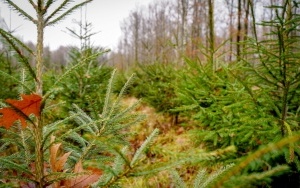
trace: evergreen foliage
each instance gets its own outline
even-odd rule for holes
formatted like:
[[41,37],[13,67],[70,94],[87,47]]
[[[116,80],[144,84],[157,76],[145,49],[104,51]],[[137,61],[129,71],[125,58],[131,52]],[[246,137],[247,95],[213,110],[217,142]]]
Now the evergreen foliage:
[[[231,145],[237,146],[239,155],[243,155],[247,152],[257,148],[260,144],[264,144],[268,143],[276,137],[280,130],[274,125],[275,118],[266,112],[267,107],[263,108],[259,106],[253,101],[252,88],[248,88],[234,75],[240,72],[241,67],[237,65],[224,66],[215,72],[211,72],[209,65],[202,66],[197,63],[187,59],[188,67],[185,72],[181,74],[181,79],[177,91],[178,100],[182,102],[183,106],[173,109],[189,116],[198,121],[201,129],[194,132],[199,143],[206,143],[206,146],[214,149]],[[251,94],[248,92],[250,90]]]
[[299,27],[300,23],[299,21],[300,15],[298,14],[296,4],[289,0],[284,2],[281,5],[266,7],[272,10],[276,18],[273,20],[261,22],[262,26],[270,29],[270,33],[265,34],[269,37],[265,40],[259,40],[256,33],[256,28],[254,24],[254,33],[255,38],[251,39],[245,43],[248,47],[246,50],[247,54],[258,54],[258,58],[254,58],[249,60],[244,60],[249,71],[248,71],[246,76],[252,78],[248,80],[250,85],[260,90],[263,96],[260,96],[257,102],[262,106],[270,106],[273,116],[278,119],[278,126],[280,127],[282,136],[286,136],[288,134],[284,124],[286,122],[291,125],[292,130],[297,130],[299,119],[298,115],[299,101],[299,92],[298,90],[300,82],[299,61]]
[[[298,49],[297,44],[299,44],[298,30],[299,24],[299,16],[295,10],[294,4],[290,1],[285,1],[282,5],[269,7],[274,11],[276,19],[269,21],[265,21],[260,25],[271,28],[267,40],[259,41],[255,31],[255,37],[245,42],[245,50],[244,59],[240,62],[234,64],[226,65],[212,73],[206,65],[201,65],[187,59],[188,67],[187,72],[181,76],[182,80],[177,91],[180,100],[184,105],[173,110],[193,114],[193,118],[199,122],[202,130],[194,131],[200,143],[204,143],[209,147],[215,148],[224,147],[232,144],[237,146],[239,156],[243,156],[252,151],[254,151],[261,145],[276,142],[280,142],[282,138],[293,135],[294,132],[298,130],[299,122],[298,111],[299,105],[298,94],[299,86]],[[278,169],[282,169],[285,174],[290,174],[293,178],[298,179],[295,175],[299,172],[298,155],[294,148],[298,141],[295,145],[290,143],[287,147],[280,150],[274,156],[274,153],[255,165],[249,166],[245,169],[245,173],[249,175],[253,173],[253,179],[260,177],[266,182],[257,181],[256,184],[263,184],[272,185],[272,181],[262,177],[269,174],[278,173]],[[287,166],[277,167],[278,164],[287,165],[291,168],[291,173],[286,171]],[[292,185],[293,180],[289,179],[280,179],[288,184]],[[254,174],[262,172],[261,176]],[[273,168],[269,171],[265,170],[267,168]],[[255,18],[253,17],[255,29]],[[259,158],[262,156],[255,156]]]
[[236,160],[235,164],[229,164],[223,167],[222,166],[210,173],[207,169],[200,168],[197,174],[196,174],[193,182],[185,182],[176,170],[171,170],[170,174],[172,178],[174,187],[182,188],[187,187],[241,187],[252,187],[265,186],[270,185],[275,176],[279,176],[285,173],[290,172],[291,168],[287,165],[280,165],[278,164],[274,167],[268,166],[268,169],[257,172],[249,172],[249,168],[255,169],[254,165],[255,166],[260,166],[259,163],[269,161],[272,156],[276,156],[280,154],[282,149],[289,147],[290,143],[299,142],[299,132],[297,135],[291,136],[280,140],[280,141],[268,144],[269,145],[261,146],[259,149],[249,153],[247,156],[241,157]]
[[15,83],[19,83],[19,79],[15,78],[15,71],[17,68],[13,66],[12,58],[10,54],[7,54],[10,52],[2,51],[0,55],[0,75],[1,77],[0,84],[3,88],[0,93],[0,99],[3,99],[16,97],[18,92],[17,91],[15,86],[17,84]]
[[[290,167],[286,164],[281,165],[278,163],[273,168],[270,164],[266,170],[262,170],[259,172],[249,173],[246,167],[250,167],[254,170],[257,166],[261,166],[261,163],[265,163],[269,162],[272,157],[276,158],[276,156],[280,155],[282,151],[281,150],[289,147],[290,143],[295,143],[293,142],[299,143],[299,133],[295,134],[297,135],[287,137],[275,142],[270,143],[266,145],[262,146],[257,150],[250,153],[246,156],[239,159],[236,165],[225,173],[221,175],[221,178],[215,182],[214,187],[220,187],[220,185],[228,187],[232,187],[232,185],[238,184],[238,186],[249,185],[253,187],[260,185],[270,185],[273,179],[270,178],[270,176],[277,176],[290,171]],[[286,180],[284,183],[285,185],[294,186],[296,184],[290,184],[290,182]]]
[[[112,68],[105,65],[100,65],[98,60],[106,51],[96,48],[90,47],[82,51],[78,50],[80,49],[73,48],[70,53],[70,59],[66,68],[66,71],[73,66],[74,70],[65,75],[61,82],[56,84],[55,91],[51,93],[51,98],[55,98],[57,102],[63,103],[63,107],[59,113],[57,114],[58,118],[62,117],[68,113],[72,108],[72,104],[75,103],[82,109],[87,113],[94,117],[98,116],[93,112],[100,112],[103,107],[106,90],[104,89],[108,83],[108,81],[113,70]],[[50,87],[57,81],[57,72],[48,71],[46,75],[44,76],[46,81],[45,84],[45,88]]]
[[[27,19],[37,25],[38,38],[36,52],[31,53],[35,58],[35,68],[30,64],[27,58],[20,52],[20,46],[30,50],[20,41],[2,29],[0,33],[15,51],[26,70],[21,76],[18,86],[21,93],[34,93],[42,98],[41,104],[34,107],[40,113],[33,115],[27,115],[21,110],[7,104],[7,108],[11,107],[14,113],[19,113],[27,120],[29,125],[21,127],[20,122],[16,122],[8,129],[0,128],[1,134],[0,141],[1,145],[0,166],[0,184],[13,187],[51,187],[72,186],[76,183],[81,187],[91,186],[95,182],[95,187],[112,185],[133,170],[140,160],[145,150],[157,134],[159,130],[154,131],[132,157],[123,150],[119,151],[120,147],[128,146],[126,139],[128,134],[127,130],[129,126],[136,124],[142,120],[142,116],[132,112],[138,104],[127,107],[122,104],[122,99],[130,83],[132,78],[128,80],[117,96],[112,91],[116,71],[106,70],[103,75],[112,74],[107,83],[107,87],[92,85],[84,77],[88,78],[92,74],[97,75],[96,60],[103,52],[95,52],[90,48],[73,54],[73,63],[55,80],[46,87],[43,87],[44,81],[42,76],[44,64],[43,47],[43,36],[45,27],[56,23],[75,10],[89,2],[89,0],[74,5],[66,9],[73,1],[65,0],[51,13],[45,14],[54,2],[50,0],[46,2],[39,0],[37,2],[29,1],[37,13],[37,19],[32,17],[12,1],[5,0],[5,2]],[[81,102],[89,96],[85,92],[97,93],[97,90],[106,90],[105,94],[99,93],[94,103],[74,105],[67,108],[71,110],[69,115],[57,119],[49,118],[49,114],[59,109],[56,99],[57,95],[62,93],[67,94],[70,90],[65,93],[60,91],[68,85],[66,81],[73,82],[69,79],[74,76],[79,86],[75,91],[79,93],[73,102],[81,98]],[[19,80],[7,74],[3,74],[8,79]],[[95,168],[85,170],[87,166],[91,166],[92,164]],[[6,117],[2,114],[1,124]],[[98,81],[99,77],[95,77],[94,84]],[[69,98],[67,104],[71,104]],[[128,158],[132,158],[131,162]]]
[[[126,148],[128,145],[126,138],[129,133],[125,131],[128,127],[138,123],[143,119],[143,116],[131,112],[136,108],[138,104],[128,107],[124,107],[121,100],[127,88],[130,84],[130,80],[126,83],[117,97],[112,92],[112,87],[115,75],[114,70],[107,86],[102,113],[98,112],[97,120],[93,118],[76,105],[73,105],[73,109],[67,117],[61,120],[55,121],[43,127],[43,136],[42,145],[45,151],[49,148],[56,144],[61,144],[63,147],[62,153],[69,154],[63,172],[58,172],[52,171],[46,166],[44,167],[47,172],[45,172],[44,181],[45,185],[50,185],[54,186],[56,182],[60,184],[66,179],[73,178],[77,175],[70,170],[80,161],[84,161],[84,165],[92,166],[95,168],[103,170],[102,175],[99,180],[95,183],[94,187],[114,187],[123,177],[137,176],[135,170],[141,168],[139,165],[146,148],[151,144],[158,133],[157,129],[149,136],[132,157]],[[35,165],[32,161],[36,155],[34,151],[35,137],[32,128],[22,129],[18,126],[11,129],[0,128],[1,133],[5,136],[0,138],[1,144],[0,169],[1,167],[0,180],[7,185],[12,182],[12,187],[17,187],[23,185],[29,186],[35,184],[35,172],[31,165]],[[48,163],[53,153],[44,152],[45,163]],[[50,138],[54,133],[56,136],[55,142],[51,142]],[[44,112],[48,114],[51,109],[45,108]],[[71,126],[73,121],[77,126]],[[120,146],[124,149],[119,150]]]
[[[0,85],[4,87],[2,89],[0,92],[0,100],[3,99],[9,98],[16,97],[18,93],[16,86],[16,85],[21,84],[22,84],[21,80],[23,76],[17,76],[16,72],[22,72],[22,70],[18,64],[16,62],[17,56],[12,48],[5,39],[5,37],[0,36],[1,49],[0,52],[0,77],[1,75]],[[7,35],[11,35],[12,32],[6,30],[7,34]]]
[[234,165],[232,164],[222,167],[210,174],[208,174],[206,170],[200,169],[197,174],[195,178],[193,183],[188,183],[190,184],[185,183],[180,176],[177,171],[170,171],[174,185],[174,187],[179,188],[189,187],[200,188],[205,188],[210,187],[208,186],[212,184],[212,182],[217,181],[217,180],[219,176],[227,171]]
[[[139,177],[146,179],[154,175],[160,176],[161,172],[170,174],[171,187],[272,187],[283,182],[289,186],[299,186],[300,153],[299,144],[299,88],[300,82],[299,55],[299,15],[297,11],[297,3],[288,0],[279,5],[267,7],[274,11],[275,19],[260,24],[268,28],[267,39],[259,41],[257,34],[253,5],[249,3],[253,17],[254,38],[249,37],[243,42],[244,54],[239,54],[238,62],[214,66],[215,52],[214,46],[207,50],[210,62],[206,64],[185,58],[186,66],[175,67],[171,64],[156,64],[139,65],[128,79],[123,79],[122,86],[116,85],[121,82],[116,80],[117,74],[115,70],[102,64],[97,61],[108,51],[90,46],[90,25],[79,25],[85,31],[82,36],[69,29],[70,32],[81,40],[81,47],[70,52],[68,65],[58,75],[50,71],[45,72],[45,57],[43,53],[43,36],[45,27],[54,25],[78,8],[92,1],[87,0],[75,5],[72,0],[62,0],[58,7],[50,9],[57,1],[51,0],[28,0],[36,12],[36,18],[26,12],[11,0],[2,0],[22,16],[36,25],[38,36],[36,51],[32,50],[9,32],[0,28],[0,34],[20,64],[14,62],[4,53],[0,54],[0,83],[4,88],[0,95],[2,110],[8,108],[26,120],[28,126],[23,126],[22,121],[17,121],[7,129],[0,127],[0,187],[122,187],[124,179],[129,180]],[[170,151],[153,145],[155,138],[159,136],[159,129],[151,130],[151,134],[137,147],[131,147],[128,137],[133,136],[130,127],[139,124],[145,117],[136,112],[140,104],[139,100],[131,105],[123,104],[123,98],[128,93],[144,100],[144,101],[166,116],[171,115],[177,124],[179,113],[183,119],[193,120],[192,131],[197,149],[191,147],[186,151]],[[41,104],[38,108],[39,114],[27,115],[4,99],[18,98],[19,94],[34,94],[42,98]],[[194,171],[187,180],[186,173],[192,165]],[[6,118],[3,112],[0,116],[0,124]],[[185,129],[178,129],[176,134],[180,135]],[[20,70],[18,74],[14,71],[14,67]],[[133,81],[135,74],[138,79]]]
[[138,98],[142,98],[146,103],[153,107],[159,112],[161,112],[167,115],[171,115],[173,118],[173,123],[177,123],[178,119],[178,112],[169,111],[179,105],[178,101],[175,100],[176,96],[175,92],[176,84],[178,81],[177,72],[180,72],[171,64],[167,64],[153,63],[155,64],[143,65],[139,65],[135,73],[139,81],[133,85],[135,86],[131,89],[131,93]]

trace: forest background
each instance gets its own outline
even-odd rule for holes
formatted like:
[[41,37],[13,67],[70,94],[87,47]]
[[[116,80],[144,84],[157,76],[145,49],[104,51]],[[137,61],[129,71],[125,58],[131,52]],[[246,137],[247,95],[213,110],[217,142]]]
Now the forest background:
[[[7,126],[1,129],[0,179],[3,184],[13,186],[44,186],[75,185],[77,180],[83,184],[98,187],[122,186],[127,187],[217,187],[221,186],[228,187],[290,187],[299,185],[300,152],[299,143],[299,88],[300,80],[299,57],[299,2],[276,0],[263,1],[253,0],[225,0],[220,4],[212,0],[183,0],[171,1],[154,1],[146,7],[141,7],[131,12],[121,25],[123,36],[120,40],[117,49],[110,51],[100,46],[94,46],[90,37],[98,33],[87,20],[78,20],[78,32],[67,28],[68,33],[80,41],[80,47],[72,46],[62,47],[52,52],[38,42],[25,44],[13,36],[14,32],[1,29],[2,42],[0,71],[2,76],[0,98],[2,102],[2,115],[0,123]],[[24,101],[29,97],[33,98],[33,92],[41,96],[42,105],[37,107],[43,113],[32,116],[17,108],[17,102],[8,99],[20,99]],[[15,122],[12,131],[6,123],[4,110],[13,109],[20,113],[32,127],[24,127],[22,120]],[[36,6],[36,10],[43,12],[42,1],[38,1],[42,6]],[[89,171],[83,170],[82,165],[87,169],[92,166],[96,168]],[[19,11],[10,1],[2,0]],[[148,114],[144,121],[138,114]],[[49,0],[44,7],[48,8],[53,2]],[[19,156],[23,153],[26,157],[25,161]],[[12,181],[6,177],[19,177]],[[61,157],[56,159],[59,148]],[[38,66],[42,61],[43,69]],[[33,162],[32,157],[38,159]],[[38,55],[42,51],[42,57]]]

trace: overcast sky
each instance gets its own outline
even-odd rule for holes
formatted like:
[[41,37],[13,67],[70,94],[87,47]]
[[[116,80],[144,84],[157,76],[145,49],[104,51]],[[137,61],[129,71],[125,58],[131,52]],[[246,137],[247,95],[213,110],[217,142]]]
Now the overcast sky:
[[[154,0],[95,0],[91,3],[89,3],[87,7],[81,10],[87,10],[87,20],[92,23],[95,32],[100,31],[92,39],[93,45],[109,48],[116,48],[117,42],[121,35],[120,25],[121,21],[129,15],[130,11],[134,10],[138,6],[145,6]],[[63,21],[52,27],[47,27],[45,35],[45,45],[50,47],[51,50],[55,50],[61,45],[79,45],[79,40],[72,37],[66,33],[66,27],[79,30],[78,26],[71,20],[80,20],[80,10],[77,10],[76,12],[69,16]],[[36,38],[35,26],[30,22],[18,16],[15,12],[10,10],[6,5],[0,2],[0,14],[5,20],[7,24],[12,30],[16,30],[16,34],[22,38],[26,42],[32,40],[35,44]],[[27,0],[14,0],[15,3],[27,11],[31,13],[32,16],[35,15],[33,10]],[[77,2],[82,2],[82,0],[74,0]],[[59,0],[60,3],[63,0]]]

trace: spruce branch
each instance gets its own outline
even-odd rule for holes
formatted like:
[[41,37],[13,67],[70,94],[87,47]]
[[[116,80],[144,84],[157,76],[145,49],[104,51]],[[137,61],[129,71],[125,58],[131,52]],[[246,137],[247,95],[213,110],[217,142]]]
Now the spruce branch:
[[[3,175],[0,174],[0,179],[4,179],[16,181],[16,180],[20,182],[24,182],[37,183],[33,178],[30,178],[22,176],[8,175],[5,174]],[[5,183],[4,188],[7,188],[16,187],[16,185],[10,184]],[[0,184],[0,185],[4,185],[2,184]]]
[[48,0],[46,3],[45,7],[44,8],[47,12],[48,8],[57,0]]
[[110,109],[108,108],[110,108],[109,103],[111,98],[112,88],[114,79],[116,72],[116,68],[111,74],[111,76],[108,83],[106,91],[105,100],[101,116],[104,117],[106,117],[109,112]]
[[[252,1],[249,1],[249,4],[252,18],[253,22],[252,20],[253,26],[252,24],[253,29],[254,39],[254,46],[255,46],[259,56],[260,62],[267,68],[267,67],[263,59],[262,53],[260,53],[261,51],[261,45],[259,43],[257,31],[255,14],[254,10],[254,6]],[[273,73],[271,70],[267,69],[268,71],[268,72],[275,80],[279,80]],[[263,77],[263,76],[256,71],[257,75],[261,77]],[[274,83],[272,82],[267,79],[264,80],[267,80],[269,82]]]
[[68,28],[66,28],[71,36],[81,39],[83,37],[79,34],[77,34],[76,30],[72,29],[71,29],[67,27]]
[[66,71],[58,78],[57,79],[53,85],[51,85],[51,87],[44,95],[44,100],[48,99],[52,93],[56,90],[57,85],[59,84],[67,77],[72,73],[81,67],[87,64],[85,63],[89,61],[89,60],[99,56],[107,52],[107,50],[105,51],[96,53],[87,57],[81,58],[79,63],[78,63],[74,65]]
[[[270,177],[278,175],[288,171],[291,169],[286,165],[281,165],[274,167],[269,170],[259,173],[253,173],[245,175],[243,175],[235,177],[227,183],[224,184],[229,186],[227,187],[231,187],[233,185],[241,185],[238,187],[243,187],[246,185],[252,184],[256,185],[260,182],[272,181],[272,179]],[[223,186],[226,187],[228,186]]]
[[214,160],[228,156],[228,154],[236,153],[237,148],[234,146],[229,146],[223,149],[218,149],[213,151],[201,153],[199,153],[197,157],[191,157],[185,158],[182,160],[185,160],[187,162],[198,163],[202,161],[207,161]]
[[204,169],[200,169],[197,174],[193,184],[194,186],[194,188],[196,188],[200,187],[202,183],[206,177],[206,170]]
[[126,165],[126,166],[130,168],[130,162],[128,158],[127,159],[126,155],[128,152],[128,147],[126,146],[122,148],[122,150],[117,149],[117,147],[114,151],[118,154],[117,155],[114,161],[114,165],[113,168],[116,174],[120,174],[124,168],[125,163]]
[[[97,123],[104,121],[101,118],[100,122],[99,120],[94,121],[90,116],[83,111],[80,107],[75,104],[73,104],[74,109],[78,115],[73,119],[80,125],[84,124],[88,126],[83,127],[86,128],[88,132],[94,135],[98,135],[96,134],[99,133],[99,129],[97,125]],[[72,111],[71,114],[73,113]]]
[[245,81],[235,74],[230,70],[229,71],[231,74],[232,75],[244,86],[246,90],[249,94],[252,100],[255,104],[258,109],[259,105],[259,104],[256,98],[255,97],[253,92],[252,89],[250,89]]
[[113,165],[112,167],[105,165],[101,165],[101,169],[103,169],[106,173],[101,177],[100,177],[98,181],[94,183],[92,187],[113,187],[122,177],[126,176],[130,169],[127,168],[126,170],[124,167],[124,161],[122,157],[120,159],[119,155],[117,155],[114,160]]
[[210,186],[213,182],[218,181],[218,178],[227,171],[231,169],[234,165],[235,164],[231,164],[224,166],[210,174],[201,184],[202,185],[198,187],[201,188],[205,188]]
[[32,23],[37,24],[37,20],[36,20],[31,16],[28,14],[22,9],[20,7],[10,0],[1,0],[5,2],[4,3],[8,4],[12,9],[13,10],[18,13],[20,14],[18,15],[20,15],[32,22]]
[[[112,115],[115,110],[115,109],[119,104],[120,103],[123,96],[126,90],[129,86],[132,81],[134,74],[126,81],[126,82],[119,93],[117,98],[113,104],[112,104],[109,115],[108,115],[109,117],[112,116]],[[119,113],[115,118],[118,118],[116,117],[121,116],[126,113],[130,110],[136,106],[136,105],[137,104],[133,105],[129,107],[128,106],[128,110],[124,110],[124,112],[123,113]]]
[[97,188],[101,187],[105,188],[109,188],[111,184],[113,184],[117,179],[118,178],[114,178],[113,173],[110,173],[110,169],[106,168],[104,169],[108,171],[108,173],[103,174],[96,183],[92,185],[92,188]]
[[28,0],[29,2],[35,10],[37,9],[37,5],[32,1],[34,0]]
[[0,153],[4,153],[6,150],[10,145],[10,143],[9,142],[5,142],[1,144],[3,145],[0,146]]
[[[74,178],[81,176],[79,175],[83,175],[86,173],[75,173],[77,174],[73,173],[59,172],[52,172],[44,176],[45,180],[47,180],[47,184],[52,185],[56,183],[63,182],[70,179],[76,179]],[[76,184],[73,186],[71,187],[76,187]],[[53,186],[56,188],[59,188],[57,187]],[[79,181],[78,183],[80,183]]]
[[[140,104],[140,101],[135,102],[133,105],[132,105],[123,110],[115,115],[116,116],[111,117],[110,122],[119,122],[123,120],[129,119],[131,117],[127,117],[126,114],[127,114],[133,110],[136,109],[137,105]],[[132,119],[135,119],[135,121],[131,122],[129,122],[129,124],[134,123],[134,124],[142,120],[143,118],[144,120],[144,117],[140,115],[132,115]],[[140,116],[142,117],[137,117]],[[125,128],[125,125],[124,126]]]
[[[32,92],[32,89],[29,88],[27,84],[24,83],[18,79],[11,75],[6,73],[7,72],[3,72],[1,69],[0,71],[0,75],[3,77],[5,77],[18,84],[22,87],[25,88],[28,92]],[[24,89],[22,90],[25,91]]]
[[52,20],[51,19],[58,13],[64,9],[65,5],[66,5],[72,1],[73,0],[65,0],[61,5],[48,16],[45,20],[45,25],[48,26],[53,25],[57,23],[63,19],[68,15],[70,14],[75,10],[87,4],[88,3],[92,2],[94,0],[86,0],[83,2],[73,6],[73,7],[69,9],[57,17]]
[[[61,138],[66,138],[75,132],[81,130],[86,129],[86,127],[96,124],[100,124],[104,121],[101,119],[88,123],[81,124],[81,125],[75,128],[69,130],[63,134],[62,133]],[[91,132],[89,133],[94,133],[92,134],[96,136],[101,134],[97,133],[99,134]],[[79,115],[80,114],[73,114],[71,115],[75,117]]]
[[16,37],[11,34],[10,32],[6,31],[5,30],[0,28],[0,33],[9,43],[14,49],[16,51],[22,51],[20,50],[16,50],[17,45],[19,45],[23,48],[28,52],[29,52],[30,55],[34,55],[34,52],[25,44]]
[[[292,141],[289,145],[289,159],[287,160],[289,164],[290,163],[293,162],[295,158],[295,146],[293,142]],[[287,122],[284,122],[284,125],[287,131],[287,135],[289,136],[293,136],[293,134],[292,130],[290,126]]]
[[29,164],[30,162],[30,151],[28,146],[26,142],[25,134],[23,130],[20,130],[21,138],[25,154],[25,158],[26,164]]
[[72,73],[72,72],[81,67],[85,64],[83,63],[79,63],[75,65],[70,68],[66,71],[58,78],[57,79],[53,85],[52,86],[50,90],[45,94],[44,98],[48,98],[51,95],[53,91],[55,91],[56,86],[64,79]]
[[174,185],[174,187],[179,188],[185,188],[187,187],[185,183],[182,179],[179,174],[176,170],[171,170],[170,173],[172,180],[173,184],[172,188]]
[[75,118],[75,117],[79,115],[78,114],[74,114],[72,115],[67,117],[62,120],[56,121],[45,126],[43,130],[44,139],[42,144],[45,152],[48,148],[48,146],[46,147],[43,146],[45,145],[48,138],[56,131],[60,128],[64,128],[62,127],[58,127],[62,124],[64,124],[69,121],[70,121]]
[[134,166],[141,157],[143,153],[150,145],[153,141],[154,138],[158,135],[159,131],[158,129],[154,129],[152,133],[149,136],[138,149],[134,155],[130,164],[131,167],[135,167]]
[[132,74],[127,80],[126,82],[119,93],[118,97],[116,101],[116,103],[119,103],[121,100],[126,91],[132,82],[135,75],[136,74]]
[[21,85],[26,85],[25,84],[26,77],[25,70],[23,67],[21,74],[21,79],[20,80],[21,84],[20,88],[19,89],[19,93],[21,94],[26,93],[24,91],[24,87]]
[[33,175],[31,171],[29,170],[27,166],[21,165],[14,162],[13,162],[11,158],[7,157],[0,157],[0,167],[4,169],[6,168],[9,169],[13,169],[17,171],[18,172],[25,173],[31,175]]
[[[71,3],[75,1],[73,0],[64,0],[60,5],[60,6],[53,11],[48,17],[46,17],[45,21],[46,25],[48,21],[57,14],[62,11],[65,10],[66,6],[67,6]],[[48,7],[52,4],[51,0],[48,0],[47,5],[46,3],[46,7]]]
[[291,143],[292,143],[296,142],[300,140],[300,136],[299,134],[284,138],[277,142],[273,143],[271,143],[265,146],[260,148],[254,152],[243,159],[237,164],[228,171],[221,176],[219,180],[215,183],[213,187],[221,187],[225,181],[226,181],[231,177],[235,175],[243,169],[253,161],[274,150],[278,150]]
[[17,54],[20,60],[24,66],[29,72],[33,79],[34,78],[36,81],[36,74],[32,67],[31,66],[29,62],[27,57],[23,54],[21,50],[18,46],[19,45],[32,55],[34,55],[33,51],[31,49],[18,39],[8,32],[0,28],[0,35],[9,43],[12,48]]

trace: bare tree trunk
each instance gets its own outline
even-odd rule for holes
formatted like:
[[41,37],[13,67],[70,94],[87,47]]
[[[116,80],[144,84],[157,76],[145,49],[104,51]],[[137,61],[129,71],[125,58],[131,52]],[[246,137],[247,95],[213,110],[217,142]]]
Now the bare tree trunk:
[[214,0],[209,0],[208,3],[208,9],[209,7],[208,15],[208,19],[209,37],[208,41],[209,43],[209,62],[211,66],[213,72],[215,68],[214,62],[215,44],[215,39],[214,22]]
[[134,64],[139,62],[139,35],[140,19],[139,20],[140,14],[139,16],[137,11],[132,14],[133,23],[133,27],[134,31],[133,29],[134,40],[133,38],[134,42]]
[[201,29],[200,25],[201,23],[200,14],[201,16],[200,7],[200,0],[194,0],[193,5],[193,13],[191,29],[191,52],[190,54],[192,58],[196,58],[197,56],[197,51],[199,47],[199,44],[201,36]]
[[244,36],[243,40],[247,40],[248,35],[249,31],[249,21],[250,5],[250,1],[248,0],[244,0],[245,10],[244,25]]
[[179,37],[180,42],[179,46],[180,51],[179,64],[181,63],[181,57],[185,49],[186,37],[186,28],[187,20],[188,4],[188,0],[178,0],[178,7],[179,7],[182,9],[177,11],[180,12],[181,22],[180,27],[180,39]]
[[233,52],[233,0],[230,0],[230,3],[228,0],[227,3],[229,10],[229,62],[233,61],[232,60]]
[[[244,0],[244,2],[243,3],[245,7],[244,6],[245,12],[244,22],[244,26],[243,39],[244,41],[248,39],[249,27],[249,21],[250,5],[250,1],[248,0]],[[242,46],[243,50],[245,49],[245,45]]]
[[241,0],[238,0],[238,13],[237,11],[238,17],[237,33],[236,44],[237,42],[236,47],[236,51],[237,61],[240,61],[241,59],[241,45],[240,45],[242,28],[241,25],[241,10],[242,12],[241,7],[242,7],[241,4],[242,4]]

